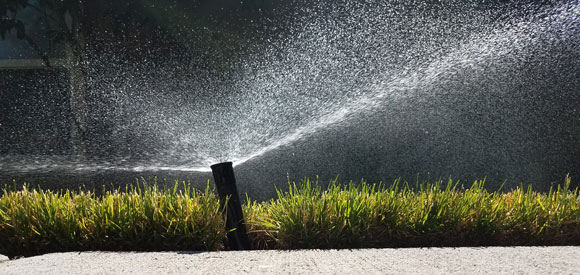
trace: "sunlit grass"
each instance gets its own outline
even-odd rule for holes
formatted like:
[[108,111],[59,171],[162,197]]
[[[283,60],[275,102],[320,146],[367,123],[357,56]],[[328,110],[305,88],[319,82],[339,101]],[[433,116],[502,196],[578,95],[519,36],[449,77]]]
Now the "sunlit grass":
[[[326,189],[306,179],[302,184],[290,184],[288,191],[278,190],[277,198],[262,203],[248,199],[243,209],[253,248],[261,249],[400,247],[435,246],[544,245],[580,245],[580,195],[577,189],[570,189],[570,178],[566,178],[564,184],[553,188],[547,193],[534,192],[530,187],[520,187],[508,192],[490,192],[484,189],[484,181],[477,181],[466,189],[453,180],[413,185],[398,181],[390,185],[364,183],[340,185],[333,181]],[[140,186],[104,192],[100,197],[86,191],[44,191],[25,188],[21,190],[7,189],[0,199],[0,253],[11,257],[36,255],[50,252],[96,250],[131,250],[148,251],[177,250],[221,250],[226,236],[223,212],[218,199],[208,187],[203,191],[195,190],[185,183],[161,189],[154,185],[147,187]]]
[[174,188],[161,190],[156,187],[128,187],[123,190],[108,191],[98,197],[92,193],[83,191],[75,192],[70,191],[58,192],[37,190],[7,191],[0,199],[0,253],[10,256],[23,255],[33,255],[58,251],[101,250],[214,250],[220,248],[225,234],[224,221],[218,199],[207,189],[203,192],[198,191],[185,184],[178,190],[177,182]]
[[532,191],[531,187],[521,187],[507,193],[485,191],[483,181],[476,181],[470,188],[463,188],[451,180],[444,182],[427,183],[411,188],[408,184],[397,181],[390,186],[362,184],[337,185],[334,181],[326,190],[313,185],[307,180],[300,186],[292,184],[287,192],[278,191],[278,198],[264,203],[248,202],[245,208],[245,214],[251,238],[257,248],[279,248],[283,249],[312,248],[406,247],[425,246],[548,245],[580,245],[580,197],[577,189],[570,190],[570,178],[566,178],[564,185],[558,186],[543,194]]

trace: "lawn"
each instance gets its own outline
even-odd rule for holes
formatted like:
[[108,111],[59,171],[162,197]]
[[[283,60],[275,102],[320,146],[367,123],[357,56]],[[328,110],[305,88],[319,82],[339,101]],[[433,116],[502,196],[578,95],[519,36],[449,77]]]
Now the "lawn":
[[[483,179],[467,187],[451,180],[412,185],[398,180],[389,185],[361,183],[338,184],[335,180],[326,189],[306,179],[300,184],[290,183],[286,191],[278,190],[278,197],[262,203],[247,197],[243,208],[252,248],[261,249],[399,247],[549,245],[580,245],[580,196],[577,188],[570,190],[571,179],[567,177],[564,183],[553,187],[546,193],[534,192],[531,186],[521,186],[509,191],[486,191]],[[223,250],[226,236],[224,217],[219,200],[209,187],[204,190],[196,190],[186,183],[176,183],[171,187],[162,187],[137,185],[105,192],[99,196],[88,190],[60,191],[6,188],[0,200],[0,253],[10,257],[29,256],[52,252],[97,250],[132,251]]]

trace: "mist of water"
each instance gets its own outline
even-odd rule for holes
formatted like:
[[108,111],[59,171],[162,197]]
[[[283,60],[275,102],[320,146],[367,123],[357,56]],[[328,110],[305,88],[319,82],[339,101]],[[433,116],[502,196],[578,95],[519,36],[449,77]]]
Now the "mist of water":
[[[409,101],[432,100],[438,93],[445,97],[468,96],[473,83],[521,83],[542,76],[517,73],[532,60],[549,62],[564,55],[577,56],[580,52],[580,9],[578,4],[570,3],[539,9],[530,6],[528,12],[481,8],[472,3],[457,1],[447,5],[403,6],[392,3],[350,3],[339,5],[305,7],[300,19],[282,35],[246,49],[221,72],[203,71],[195,62],[185,59],[170,59],[154,65],[146,60],[131,64],[123,63],[112,49],[109,56],[101,56],[90,61],[92,70],[88,78],[93,99],[99,99],[88,115],[93,123],[105,125],[106,130],[92,129],[93,149],[97,156],[7,156],[0,158],[0,171],[64,170],[94,171],[99,170],[147,171],[154,170],[208,171],[210,164],[232,160],[236,166],[299,141],[314,139],[321,130],[336,128],[346,132],[366,117],[390,112],[385,106]],[[576,60],[575,67],[561,68],[563,75],[580,68],[580,61]],[[506,90],[517,101],[518,88]],[[445,91],[440,89],[451,85],[457,88]]]

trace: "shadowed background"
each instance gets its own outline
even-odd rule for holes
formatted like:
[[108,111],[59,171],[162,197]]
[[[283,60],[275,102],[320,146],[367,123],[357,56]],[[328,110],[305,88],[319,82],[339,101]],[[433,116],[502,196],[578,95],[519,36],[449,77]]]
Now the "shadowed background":
[[[489,189],[496,189],[505,179],[511,188],[524,181],[543,191],[569,173],[574,181],[580,174],[580,115],[580,13],[577,1],[526,2],[522,1],[413,1],[402,4],[395,1],[173,1],[91,1],[82,5],[59,6],[39,0],[28,3],[49,13],[35,15],[33,6],[19,10],[16,18],[22,18],[26,32],[41,50],[37,50],[11,30],[0,43],[0,180],[4,183],[38,182],[44,187],[86,187],[99,189],[101,185],[133,183],[135,178],[190,179],[204,187],[210,164],[233,160],[241,191],[262,199],[273,194],[274,186],[284,187],[287,181],[319,176],[322,184],[337,176],[340,182],[367,180],[389,182],[399,177],[409,181],[453,177],[466,183],[486,176]],[[41,59],[43,52],[46,58],[38,65],[22,65]]]

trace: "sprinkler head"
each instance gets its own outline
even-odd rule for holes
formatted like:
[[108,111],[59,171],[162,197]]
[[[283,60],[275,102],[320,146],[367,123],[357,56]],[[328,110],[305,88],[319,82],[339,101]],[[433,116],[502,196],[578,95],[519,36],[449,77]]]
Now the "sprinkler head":
[[239,196],[236,185],[232,162],[223,162],[211,166],[215,182],[222,207],[224,207],[224,202],[227,201],[226,218],[226,228],[229,246],[233,250],[248,250],[251,248],[248,236],[247,237],[246,229],[241,206],[241,202]]

